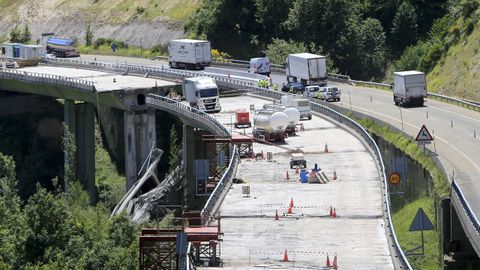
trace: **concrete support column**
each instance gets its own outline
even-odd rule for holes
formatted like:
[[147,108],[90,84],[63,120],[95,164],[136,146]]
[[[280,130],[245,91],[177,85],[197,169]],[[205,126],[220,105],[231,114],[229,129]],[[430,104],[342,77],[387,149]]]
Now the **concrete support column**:
[[[90,202],[95,203],[97,198],[97,193],[95,183],[95,135],[94,131],[95,109],[94,105],[89,103],[77,104],[73,101],[69,100],[64,100],[64,120],[69,130],[75,139],[76,149],[75,160],[76,168],[75,175],[77,180],[81,182],[83,186],[87,191],[90,197]],[[68,192],[68,179],[65,179],[65,191]],[[65,166],[70,162],[67,155],[65,155]]]
[[[72,135],[75,137],[76,127],[76,120],[75,105],[74,101],[70,100],[64,100],[64,121],[66,126]],[[64,172],[68,171],[67,170],[67,165],[70,161],[68,156],[65,152],[64,155]],[[67,177],[64,177],[65,185],[65,192],[68,192],[68,187],[69,185]],[[67,133],[66,129],[64,132],[64,137],[66,137]],[[66,144],[65,140],[63,143]]]
[[76,115],[77,127],[76,135],[77,155],[76,173],[78,178],[87,190],[90,197],[90,202],[96,202],[97,198],[97,192],[95,182],[95,127],[94,123],[95,119],[95,108],[93,104],[87,103],[77,105]]
[[190,201],[194,200],[196,193],[196,185],[194,175],[195,146],[195,141],[194,128],[189,126],[183,125],[182,156],[184,167],[184,175],[185,175],[183,184],[184,188],[184,192],[183,196],[184,204],[188,205]]
[[136,146],[135,125],[135,113],[126,111],[124,113],[124,131],[125,153],[125,165],[126,185],[126,189],[129,190],[137,180]]

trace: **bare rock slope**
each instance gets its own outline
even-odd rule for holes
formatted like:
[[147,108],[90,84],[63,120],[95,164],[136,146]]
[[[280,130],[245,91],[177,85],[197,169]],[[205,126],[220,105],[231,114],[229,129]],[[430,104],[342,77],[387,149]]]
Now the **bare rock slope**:
[[28,23],[32,33],[32,39],[36,40],[43,33],[52,32],[59,36],[77,37],[79,41],[83,42],[87,25],[91,25],[95,39],[100,37],[121,40],[133,45],[149,47],[159,44],[165,44],[168,40],[185,36],[183,26],[199,4],[200,0],[140,0],[134,1],[126,0],[7,0],[0,2],[0,39],[6,39],[11,29],[16,25],[23,26]]

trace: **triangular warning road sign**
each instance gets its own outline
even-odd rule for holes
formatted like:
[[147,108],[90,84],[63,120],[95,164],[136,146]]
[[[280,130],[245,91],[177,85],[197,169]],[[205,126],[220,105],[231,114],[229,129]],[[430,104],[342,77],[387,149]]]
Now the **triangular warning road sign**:
[[422,127],[419,132],[415,140],[418,141],[432,141],[433,139],[433,138],[429,132],[425,125],[422,125]]
[[414,231],[429,230],[433,230],[434,228],[433,224],[431,222],[428,218],[428,217],[425,213],[422,208],[419,208],[415,217],[409,229],[409,231]]

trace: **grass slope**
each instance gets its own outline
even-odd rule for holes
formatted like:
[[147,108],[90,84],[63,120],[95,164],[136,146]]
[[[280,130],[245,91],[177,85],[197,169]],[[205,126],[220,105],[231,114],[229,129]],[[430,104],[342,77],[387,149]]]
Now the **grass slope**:
[[[404,251],[410,250],[421,245],[421,232],[410,232],[409,229],[412,222],[419,208],[422,208],[434,226],[436,226],[434,215],[434,208],[432,202],[429,198],[426,197],[415,201],[408,204],[396,213],[393,216],[393,221],[397,236]],[[409,256],[408,258],[413,269],[441,269],[439,257],[439,236],[437,230],[432,230],[430,231],[424,231],[425,251],[425,256]],[[414,251],[417,253],[421,253],[421,249]]]
[[480,55],[479,51],[480,43],[480,26],[476,26],[470,35],[462,37],[458,44],[450,47],[447,53],[427,76],[428,90],[451,96],[473,100],[480,101],[480,91],[478,87],[480,80]]
[[0,19],[15,21],[23,14],[27,13],[29,18],[45,18],[57,13],[54,11],[61,11],[62,16],[82,16],[87,21],[92,21],[116,24],[127,23],[136,20],[148,21],[165,20],[177,22],[185,22],[195,11],[202,0],[92,0],[44,0],[40,1],[36,0],[0,0]]

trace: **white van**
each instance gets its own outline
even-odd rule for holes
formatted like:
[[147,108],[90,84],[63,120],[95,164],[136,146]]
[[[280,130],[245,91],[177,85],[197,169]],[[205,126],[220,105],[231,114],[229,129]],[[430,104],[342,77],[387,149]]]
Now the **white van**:
[[312,85],[314,86],[309,86],[305,87],[304,94],[303,92],[304,97],[309,98],[316,98],[318,93],[320,90],[320,86],[318,85]]
[[271,72],[271,69],[269,59],[265,57],[260,57],[258,58],[251,58],[248,70],[249,73],[255,73],[267,76],[269,76]]

